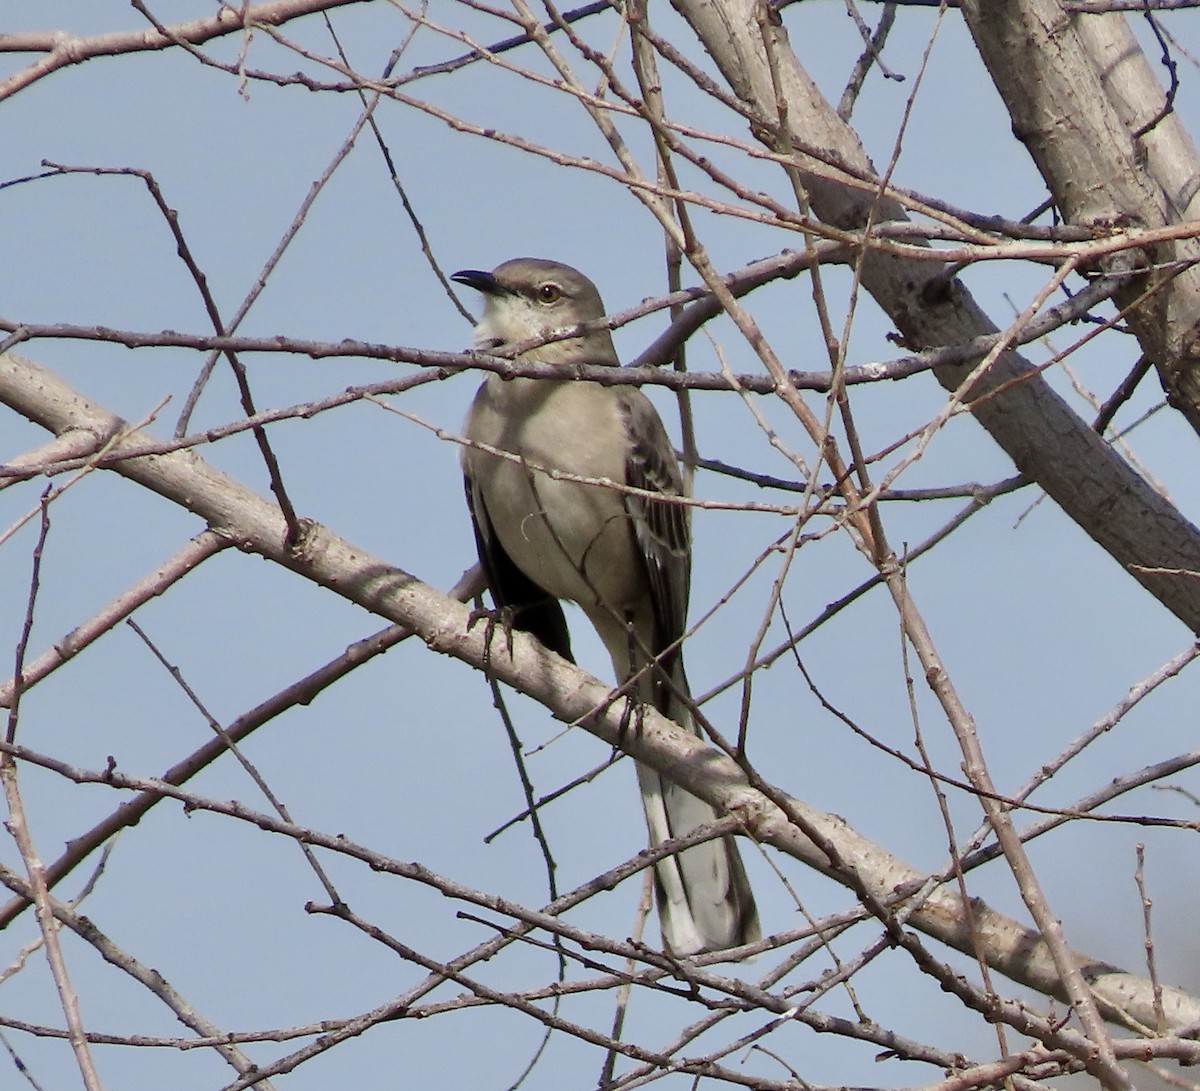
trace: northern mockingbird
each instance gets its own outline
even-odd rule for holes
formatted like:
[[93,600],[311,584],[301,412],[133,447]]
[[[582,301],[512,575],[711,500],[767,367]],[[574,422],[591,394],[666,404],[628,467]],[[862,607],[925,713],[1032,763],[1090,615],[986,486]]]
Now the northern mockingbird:
[[[574,661],[560,599],[580,605],[609,652],[619,683],[638,675],[634,696],[696,733],[679,642],[685,630],[690,578],[689,518],[686,508],[608,486],[553,477],[551,470],[673,497],[682,495],[682,479],[673,448],[658,413],[640,389],[564,379],[503,378],[492,373],[477,392],[464,427],[463,470],[480,560],[496,605],[550,649]],[[760,938],[757,911],[733,837],[726,836],[669,856],[656,865],[657,900],[664,945],[678,955],[727,949]],[[601,297],[592,282],[569,265],[518,257],[489,272],[463,269],[450,278],[484,294],[484,316],[475,329],[475,347],[486,352],[549,335],[605,315]],[[636,767],[652,846],[715,819],[715,809],[641,764]],[[608,330],[598,329],[528,349],[519,358],[564,366],[580,363],[620,366]]]

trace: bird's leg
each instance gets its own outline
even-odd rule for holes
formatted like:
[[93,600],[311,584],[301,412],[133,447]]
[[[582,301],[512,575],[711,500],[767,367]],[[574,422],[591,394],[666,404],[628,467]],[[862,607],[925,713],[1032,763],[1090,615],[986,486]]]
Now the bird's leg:
[[618,744],[623,743],[632,724],[635,736],[640,731],[643,713],[643,706],[637,699],[635,694],[627,694],[627,699],[624,703],[620,722],[618,726],[617,739]]
[[636,665],[640,659],[633,615],[630,611],[625,611],[623,619],[626,639],[625,660],[625,671],[618,670],[618,675],[627,699],[624,706],[618,731],[618,742],[623,741],[626,733],[633,723],[635,731],[640,731],[643,713],[643,703],[640,691],[641,687],[639,682],[630,683],[637,670]]
[[511,655],[512,651],[512,637],[515,613],[511,606],[505,605],[495,609],[490,609],[484,606],[481,599],[476,599],[476,605],[468,616],[468,630],[480,621],[486,621],[484,667],[490,659],[492,642],[497,623],[502,627]]

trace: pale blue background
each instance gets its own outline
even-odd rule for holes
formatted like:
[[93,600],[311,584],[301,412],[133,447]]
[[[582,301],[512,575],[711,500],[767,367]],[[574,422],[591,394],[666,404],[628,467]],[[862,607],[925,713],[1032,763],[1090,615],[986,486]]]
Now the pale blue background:
[[[914,594],[979,730],[999,788],[1013,790],[1191,637],[1053,506],[1028,489],[995,503],[910,571]],[[226,316],[231,315],[359,113],[358,98],[238,82],[177,51],[95,61],[56,74],[3,103],[4,180],[38,172],[40,162],[148,168],[158,179]],[[244,747],[297,820],[537,907],[547,900],[543,863],[523,826],[485,847],[481,839],[524,805],[484,679],[414,643],[395,650],[254,736]],[[267,1028],[355,1015],[423,977],[339,922],[302,910],[324,896],[295,845],[232,821],[162,805],[122,838],[85,913],[225,1029]],[[554,257],[585,269],[615,311],[663,290],[661,232],[621,186],[466,134],[388,101],[375,115],[443,268],[489,267],[518,253]],[[208,321],[166,229],[138,180],[75,176],[0,189],[0,314],[11,320],[205,332]],[[372,141],[366,134],[322,195],[241,332],[459,349],[471,335],[430,274]],[[375,405],[361,403],[270,431],[297,509],[435,586],[449,588],[474,558],[453,446]],[[383,623],[260,559],[227,551],[139,612],[139,621],[225,723]],[[858,739],[819,706],[786,658],[756,680],[751,756],[777,785],[846,819],[915,865],[940,867],[948,843],[928,784]],[[1075,947],[1139,971],[1144,964],[1132,845],[1145,840],[1163,980],[1198,989],[1194,834],[1080,822],[1030,848],[1049,896]],[[206,739],[208,728],[130,630],[121,627],[25,697],[19,741],[81,765],[155,775]],[[987,213],[1021,217],[1045,195],[956,14],[948,14],[936,42],[895,176],[899,183]],[[31,651],[39,652],[203,529],[195,519],[112,475],[94,475],[55,504]],[[504,1088],[520,1072],[543,1032],[515,1014],[480,1011],[379,1027],[276,1082],[282,1088]],[[913,750],[894,610],[876,590],[802,645],[802,658],[829,700],[890,745]],[[168,435],[200,361],[192,353],[44,339],[20,349],[130,421],[172,396],[151,430]],[[456,115],[612,163],[608,149],[572,98],[478,65],[405,88]],[[630,767],[625,763],[545,812],[564,890],[634,853],[645,839]],[[1039,801],[1062,806],[1119,774],[1195,746],[1196,679],[1185,673],[1056,779]],[[996,1038],[893,953],[855,979],[862,1005],[880,1023],[982,1059],[995,1054]],[[437,893],[325,859],[351,907],[411,945],[449,959],[488,934]],[[696,513],[693,617],[711,607],[787,523],[772,515]],[[180,1034],[171,1013],[69,936],[65,943],[88,1029],[117,1033]],[[907,83],[870,78],[853,119],[878,166],[886,163],[935,15],[901,10],[885,58]],[[767,1040],[809,1082],[896,1085],[935,1081],[935,1070],[873,1060],[876,1051],[795,1026]],[[259,407],[283,406],[408,371],[376,361],[246,357]],[[777,569],[771,561],[689,645],[689,675],[702,693],[739,671]],[[784,12],[797,54],[834,101],[862,45],[841,4],[808,1]],[[44,859],[120,802],[113,792],[22,772],[33,835]],[[106,1087],[218,1088],[234,1077],[214,1054],[96,1047]],[[841,533],[800,550],[784,598],[796,627],[871,574]],[[903,487],[1001,479],[1013,468],[973,420],[958,418],[898,482]],[[877,450],[934,415],[945,395],[925,376],[852,393],[866,449]],[[700,452],[778,475],[790,472],[733,397],[695,396]],[[789,367],[824,367],[806,278],[755,294],[753,311]],[[1135,448],[1191,518],[1197,515],[1196,435],[1166,411],[1135,433]],[[51,29],[91,34],[143,25],[126,3],[9,4],[0,30]],[[334,24],[358,70],[377,74],[408,26],[397,12],[380,3],[335,11]],[[798,237],[697,213],[701,235],[722,269],[800,244]],[[11,662],[28,588],[32,525],[0,549],[0,656]],[[1027,304],[1046,271],[997,264],[964,276],[999,323]],[[59,1025],[61,1014],[41,956],[0,988],[0,1014]],[[602,1057],[558,1035],[526,1088],[594,1086]],[[595,739],[573,731],[529,760],[541,793],[605,758]],[[399,407],[456,431],[477,379],[464,374],[396,399]],[[658,997],[635,996],[627,1037],[657,1046],[700,1013]],[[67,1046],[5,1032],[45,1089],[81,1085]],[[1136,359],[1135,343],[1110,335],[1074,362],[1086,383],[1106,396]],[[892,544],[918,543],[965,502],[885,506]],[[668,107],[693,124],[749,140],[745,127],[667,73]],[[511,951],[475,973],[494,986],[526,987],[553,979],[550,958]],[[798,925],[796,913],[769,867],[745,850],[768,932]],[[571,915],[581,925],[627,935],[638,891],[632,883]],[[886,319],[864,298],[848,353],[851,364],[893,357]],[[226,759],[190,785],[197,792],[268,809],[242,771]],[[201,453],[259,491],[266,479],[252,442],[242,436]],[[958,775],[959,751],[915,673],[926,742],[941,770]],[[807,908],[816,915],[851,904],[845,891],[782,862]],[[193,426],[237,419],[234,385],[219,366]],[[972,875],[971,891],[1025,919],[1011,880],[997,865]],[[428,16],[494,41],[514,30],[442,0]],[[527,749],[560,733],[543,709],[517,698],[510,705]],[[1197,818],[1183,798],[1142,790],[1114,810]],[[43,442],[39,430],[0,410],[0,460]],[[427,30],[418,35],[401,69],[459,54],[461,47]],[[608,1028],[612,999],[595,995],[564,1003],[563,1016]],[[256,32],[249,63],[290,73],[303,63]],[[781,174],[717,151],[713,156],[787,202]],[[759,368],[728,322],[710,327],[735,371]],[[37,483],[0,493],[0,530],[37,502]],[[700,474],[699,496],[778,500],[723,478]],[[620,353],[632,357],[663,328],[660,316],[617,332]],[[783,408],[760,402],[787,442],[810,460],[812,447]],[[607,659],[573,616],[581,663],[607,679]],[[29,916],[0,937],[0,967],[35,933]],[[1181,59],[1180,114],[1194,127],[1196,70]],[[179,0],[153,8],[166,23],[206,14],[210,5]],[[284,31],[321,52],[329,39],[316,17]],[[951,792],[960,837],[976,826],[979,806]],[[590,42],[607,49],[617,29],[611,14],[586,24]],[[1162,396],[1150,379],[1120,419],[1128,423]],[[665,6],[651,18],[696,56],[691,40]],[[840,330],[847,279],[836,269],[825,273]],[[1198,18],[1186,11],[1166,24],[1195,50]],[[731,732],[739,703],[731,690],[708,709]],[[691,367],[717,367],[704,336],[692,341]],[[644,133],[624,126],[647,172],[653,169]],[[875,933],[863,930],[837,948],[849,958]],[[267,1044],[247,1051],[264,1063],[292,1047]],[[236,35],[207,49],[232,60],[242,40]],[[0,1087],[22,1084],[0,1053]],[[547,71],[529,48],[507,58]],[[760,1055],[746,1070],[787,1075]],[[0,55],[4,75],[31,58]],[[841,993],[822,1008],[852,1014]],[[655,395],[675,433],[672,401]]]

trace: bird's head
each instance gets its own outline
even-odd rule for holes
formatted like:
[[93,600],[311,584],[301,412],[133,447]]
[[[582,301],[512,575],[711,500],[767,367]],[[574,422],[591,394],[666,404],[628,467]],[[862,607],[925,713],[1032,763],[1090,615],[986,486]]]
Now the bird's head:
[[485,304],[483,317],[475,328],[474,346],[481,351],[494,351],[523,342],[546,339],[546,343],[521,354],[522,358],[555,364],[593,363],[617,366],[618,361],[608,329],[595,329],[567,339],[549,340],[554,334],[603,317],[604,306],[597,288],[586,276],[569,266],[544,259],[518,258],[503,263],[490,272],[464,269],[451,275],[452,280],[482,292]]

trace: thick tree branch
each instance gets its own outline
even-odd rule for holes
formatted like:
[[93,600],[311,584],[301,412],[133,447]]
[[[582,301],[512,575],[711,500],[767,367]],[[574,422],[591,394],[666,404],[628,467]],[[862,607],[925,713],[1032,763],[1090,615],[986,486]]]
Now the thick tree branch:
[[[1069,17],[1056,0],[963,0],[962,11],[986,65],[1012,116],[1014,133],[1023,141],[1065,217],[1074,224],[1121,224],[1152,228],[1194,220],[1200,215],[1200,159],[1176,112],[1162,113],[1166,95],[1120,14]],[[1132,308],[1127,318],[1147,357],[1155,364],[1169,400],[1200,431],[1200,268],[1189,268]],[[1200,247],[1192,240],[1179,239],[1154,248],[1148,257],[1154,262],[1200,262]],[[1131,303],[1145,286],[1134,284],[1117,300]]]

